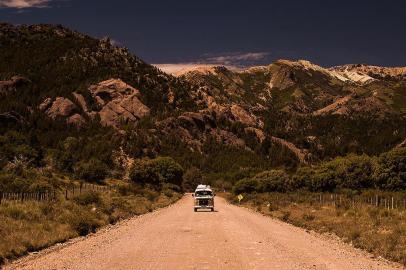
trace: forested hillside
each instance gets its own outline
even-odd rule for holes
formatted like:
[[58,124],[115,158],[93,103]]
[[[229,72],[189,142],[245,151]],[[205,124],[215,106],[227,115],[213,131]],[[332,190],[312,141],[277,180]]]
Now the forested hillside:
[[[235,72],[222,66],[186,72],[177,77],[165,73],[146,63],[123,48],[114,45],[107,39],[99,40],[59,26],[47,25],[18,26],[0,24],[0,147],[0,165],[2,169],[2,186],[16,191],[22,186],[10,184],[10,165],[15,164],[58,171],[88,181],[102,182],[107,176],[128,177],[128,167],[137,159],[170,156],[187,170],[199,169],[209,181],[229,184],[258,172],[275,168],[284,168],[289,172],[295,172],[299,166],[317,164],[335,157],[352,153],[374,156],[393,149],[406,138],[406,121],[405,114],[406,86],[404,69],[382,69],[360,65],[325,69],[305,61],[296,62],[281,60],[265,67],[257,67]],[[29,184],[26,188],[37,188],[32,177],[26,177]]]

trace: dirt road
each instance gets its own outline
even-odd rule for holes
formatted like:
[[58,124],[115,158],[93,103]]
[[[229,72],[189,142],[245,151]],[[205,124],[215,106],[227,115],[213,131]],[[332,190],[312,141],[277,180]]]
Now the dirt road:
[[227,203],[222,198],[216,197],[216,212],[193,212],[191,195],[188,195],[171,207],[126,221],[108,230],[101,231],[91,236],[59,248],[29,256],[5,268],[8,269],[109,269],[149,269],[153,270],[164,269],[276,269],[358,269],[403,269],[399,266],[373,259],[364,253],[339,242],[304,230]]

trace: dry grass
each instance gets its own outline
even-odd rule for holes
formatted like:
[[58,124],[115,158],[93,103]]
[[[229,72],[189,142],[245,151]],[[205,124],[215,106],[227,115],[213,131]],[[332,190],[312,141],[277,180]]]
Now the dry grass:
[[[322,206],[313,204],[306,201],[294,200],[290,203],[279,203],[273,200],[269,194],[258,194],[256,195],[250,195],[245,197],[242,204],[268,215],[301,227],[324,233],[333,233],[340,237],[346,242],[350,243],[356,247],[364,249],[370,252],[376,256],[380,256],[398,262],[403,263],[406,267],[406,211],[390,210],[368,206],[366,205],[355,208],[340,206]],[[283,200],[283,195],[292,199],[291,195],[278,194],[279,198]],[[235,198],[228,197],[234,202]]]
[[7,202],[0,205],[0,265],[7,260],[15,259],[30,252],[39,250],[50,246],[56,243],[65,241],[71,238],[90,233],[95,231],[102,226],[136,215],[147,213],[157,208],[166,206],[178,200],[182,195],[173,190],[164,190],[161,192],[139,188],[136,189],[124,192],[125,196],[120,192],[103,193],[103,194],[88,192],[78,196],[70,200],[65,200],[62,195],[58,201],[50,203],[46,202]]

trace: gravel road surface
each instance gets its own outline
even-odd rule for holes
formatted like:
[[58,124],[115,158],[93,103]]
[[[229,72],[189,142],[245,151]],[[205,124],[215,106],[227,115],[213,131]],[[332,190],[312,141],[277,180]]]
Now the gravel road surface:
[[91,269],[149,269],[153,270],[166,269],[270,269],[335,269],[339,270],[362,269],[405,269],[399,265],[376,259],[363,252],[330,237],[308,232],[302,229],[239,207],[228,204],[223,198],[215,197],[216,212],[193,212],[193,198],[188,194],[177,203],[167,208],[128,220],[84,238],[76,239],[67,244],[57,246],[39,253],[30,255],[5,267],[5,269],[76,269],[80,270]]

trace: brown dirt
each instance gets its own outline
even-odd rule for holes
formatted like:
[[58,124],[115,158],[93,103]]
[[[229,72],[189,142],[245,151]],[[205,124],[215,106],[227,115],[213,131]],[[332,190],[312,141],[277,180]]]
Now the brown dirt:
[[28,256],[4,268],[7,269],[163,269],[347,269],[403,269],[400,265],[373,258],[365,252],[361,251],[332,238],[314,233],[309,233],[302,229],[239,207],[228,204],[223,198],[216,197],[216,212],[193,212],[191,195],[187,195],[177,203],[167,208],[126,221],[85,238],[77,239],[68,244],[46,250],[37,254]]

